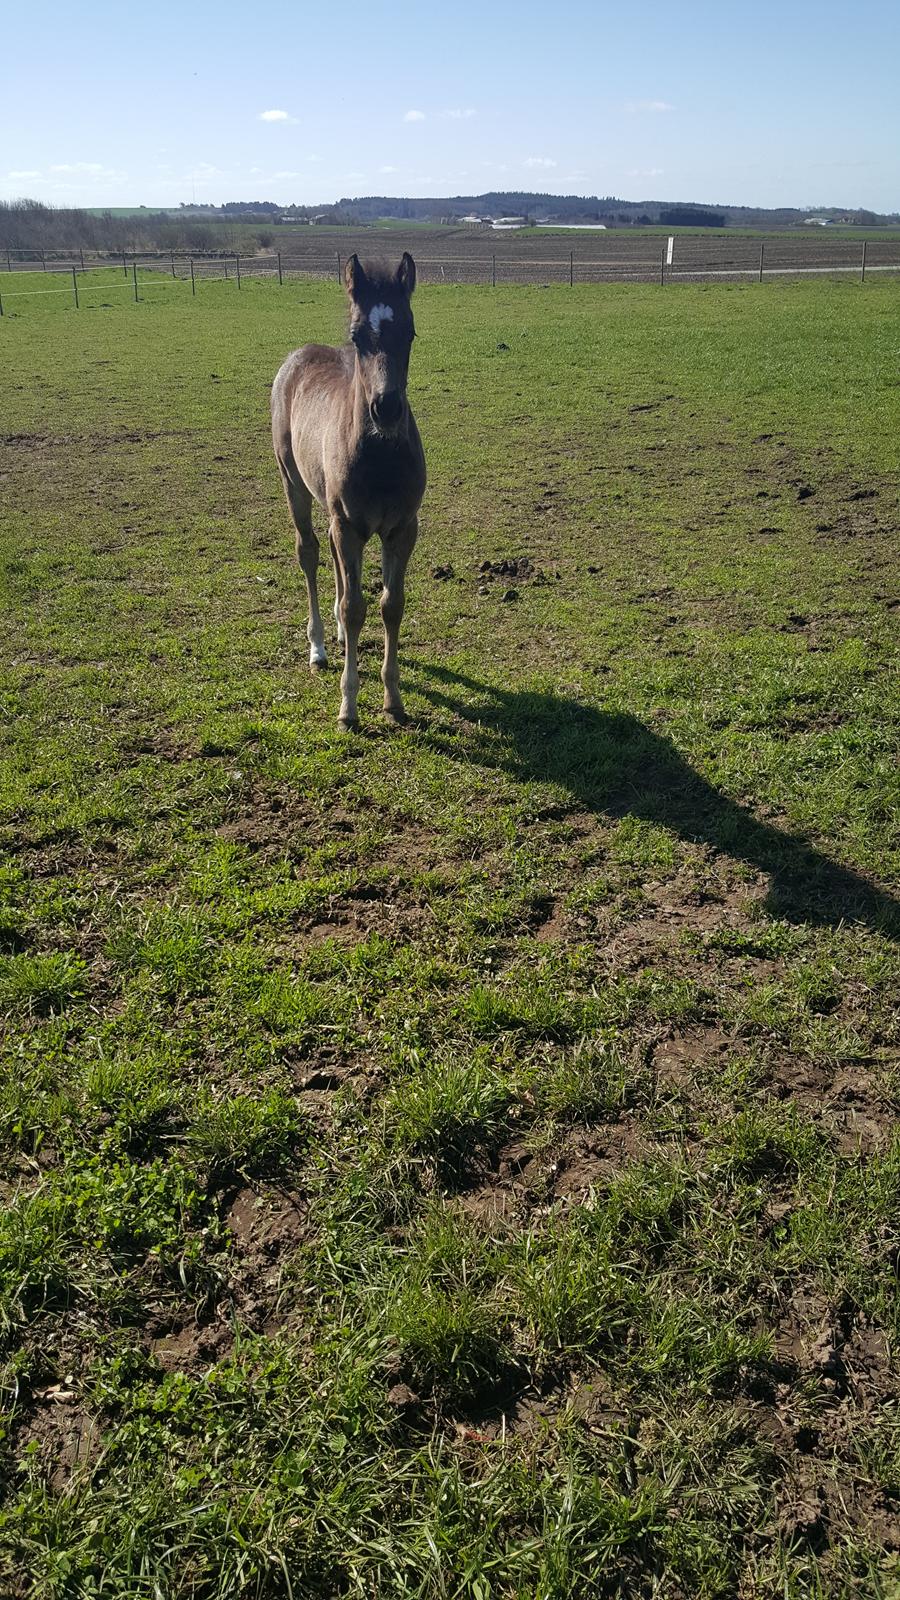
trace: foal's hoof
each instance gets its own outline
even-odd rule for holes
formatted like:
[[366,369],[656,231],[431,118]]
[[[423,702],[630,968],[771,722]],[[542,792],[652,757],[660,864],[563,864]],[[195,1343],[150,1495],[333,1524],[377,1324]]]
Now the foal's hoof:
[[385,706],[383,713],[385,717],[389,722],[398,727],[406,726],[409,722],[409,717],[405,710],[402,706],[393,707]]
[[338,727],[340,731],[347,733],[355,733],[359,731],[359,723],[358,718],[350,718],[339,716],[338,721]]
[[326,654],[324,650],[319,653],[310,652],[309,663],[310,671],[314,674],[325,670],[328,664]]

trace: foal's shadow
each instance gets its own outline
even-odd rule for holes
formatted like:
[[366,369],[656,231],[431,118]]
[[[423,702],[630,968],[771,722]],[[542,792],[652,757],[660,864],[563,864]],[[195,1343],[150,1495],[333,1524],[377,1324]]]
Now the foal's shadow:
[[615,818],[630,816],[663,825],[690,841],[702,842],[749,863],[770,876],[766,908],[772,916],[797,922],[835,925],[856,920],[893,939],[900,939],[900,902],[853,871],[834,862],[803,840],[756,820],[751,813],[718,792],[687,764],[670,741],[655,733],[630,714],[610,713],[549,693],[496,688],[444,667],[410,668],[420,691],[430,702],[462,717],[470,725],[469,744],[473,760],[527,781],[549,781],[564,787],[580,807]]

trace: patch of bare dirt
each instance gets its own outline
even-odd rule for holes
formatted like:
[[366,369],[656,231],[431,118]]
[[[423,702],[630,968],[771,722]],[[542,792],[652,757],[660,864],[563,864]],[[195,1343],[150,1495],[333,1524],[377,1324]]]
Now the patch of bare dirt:
[[173,730],[165,728],[158,728],[151,732],[139,734],[123,742],[121,748],[122,756],[127,760],[136,760],[143,757],[152,756],[166,763],[179,764],[197,759],[199,755],[198,748],[187,743]]
[[173,429],[128,429],[116,432],[56,435],[27,432],[0,434],[0,446],[36,451],[56,449],[62,446],[85,444],[95,447],[117,446],[126,443],[141,443],[161,438],[184,438],[195,430]]
[[571,1130],[558,1148],[550,1165],[550,1174],[555,1198],[577,1203],[583,1202],[593,1189],[604,1186],[629,1163],[646,1155],[649,1145],[640,1129],[632,1121],[624,1121]]
[[767,1054],[766,1079],[768,1091],[780,1100],[789,1099],[799,1104],[829,1132],[839,1153],[848,1157],[870,1154],[885,1147],[896,1129],[896,1113],[871,1064],[861,1061],[840,1064],[774,1049]]
[[223,1220],[234,1242],[231,1263],[231,1310],[243,1324],[266,1333],[274,1332],[286,1318],[278,1304],[284,1268],[307,1236],[308,1212],[306,1197],[301,1193],[277,1189],[247,1186],[234,1195]]
[[[528,583],[539,586],[545,585],[560,578],[560,572],[554,568],[551,573],[542,567],[536,567],[528,555],[493,560],[485,559],[479,565],[475,576],[479,593],[485,595],[491,592],[491,585],[498,581],[505,586],[502,599],[514,598],[520,585]],[[549,509],[542,503],[536,509],[540,512]]]
[[281,1305],[284,1271],[307,1234],[307,1207],[305,1195],[263,1184],[245,1186],[226,1197],[223,1221],[230,1248],[226,1270],[226,1288],[217,1304],[194,1318],[173,1320],[165,1311],[149,1319],[144,1328],[146,1347],[164,1371],[197,1373],[230,1358],[237,1326],[271,1336],[291,1320],[291,1309]]
[[563,941],[566,937],[569,919],[565,907],[557,901],[551,901],[549,907],[542,918],[533,929],[533,937],[540,943],[555,943]]
[[190,1373],[205,1369],[228,1357],[233,1345],[233,1330],[223,1321],[203,1325],[191,1324],[178,1327],[150,1340],[149,1351],[166,1373],[181,1372]]
[[17,1456],[22,1459],[27,1451],[30,1459],[36,1456],[50,1489],[57,1494],[62,1493],[76,1472],[87,1471],[96,1461],[101,1451],[101,1431],[99,1423],[82,1408],[75,1393],[63,1383],[54,1385],[36,1394],[34,1408],[18,1431],[15,1448]]
[[736,1039],[718,1026],[707,1026],[680,1033],[674,1031],[656,1046],[653,1055],[653,1066],[661,1084],[676,1089],[688,1087],[694,1082],[699,1071],[704,1071],[727,1058],[736,1048]]

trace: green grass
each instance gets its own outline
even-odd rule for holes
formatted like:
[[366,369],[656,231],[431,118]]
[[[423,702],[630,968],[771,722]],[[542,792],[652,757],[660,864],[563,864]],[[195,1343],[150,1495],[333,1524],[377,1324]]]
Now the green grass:
[[376,594],[363,638],[360,737],[339,736],[337,674],[308,675],[301,590],[268,437],[267,385],[287,349],[343,332],[336,284],[150,285],[141,304],[86,277],[79,313],[65,296],[9,302],[3,322],[0,994],[2,1474],[0,1593],[40,1600],[358,1596],[524,1600],[601,1596],[765,1600],[898,1595],[900,1507],[897,1339],[900,858],[896,652],[900,314],[892,282],[421,291],[411,391],[431,470],[400,656],[411,727],[381,724]]

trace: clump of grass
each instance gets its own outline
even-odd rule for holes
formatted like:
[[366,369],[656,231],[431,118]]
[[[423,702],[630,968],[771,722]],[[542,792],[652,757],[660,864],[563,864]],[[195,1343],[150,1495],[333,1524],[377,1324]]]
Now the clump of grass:
[[204,992],[209,986],[216,963],[217,952],[213,928],[191,907],[165,906],[151,912],[138,927],[122,928],[109,942],[109,955],[122,967],[140,975],[143,986],[160,1001],[187,999]]
[[55,951],[42,954],[16,954],[0,958],[0,1011],[28,1011],[42,1016],[60,1012],[83,998],[87,991],[86,962],[70,951]]
[[391,1140],[412,1155],[434,1159],[441,1173],[448,1176],[461,1170],[495,1146],[506,1127],[506,1116],[513,1097],[509,1082],[499,1073],[484,1050],[473,1050],[471,1055],[440,1056],[427,1060],[416,1073],[400,1082],[387,1102],[386,1114]]
[[396,1349],[398,1364],[414,1385],[451,1404],[469,1404],[508,1379],[515,1366],[514,1354],[506,1332],[504,1313],[499,1296],[461,1283],[447,1287],[428,1282],[413,1281],[402,1290],[388,1314],[389,1336]]
[[220,1179],[230,1173],[248,1176],[272,1171],[288,1163],[306,1136],[307,1124],[295,1101],[278,1089],[271,1089],[259,1098],[243,1093],[220,1099],[208,1092],[201,1096],[188,1133],[189,1144],[204,1161],[215,1178]]
[[111,1115],[126,1145],[133,1145],[148,1138],[165,1123],[178,1103],[180,1093],[172,1075],[171,1065],[163,1053],[122,1051],[110,1057],[102,1056],[88,1067],[85,1073],[83,1088],[87,1104]]
[[636,1094],[640,1086],[640,1073],[617,1046],[585,1040],[538,1072],[532,1087],[538,1109],[560,1122],[592,1122],[618,1113]]
[[677,855],[677,840],[673,833],[665,827],[631,816],[627,816],[618,824],[610,844],[609,853],[611,859],[623,865],[646,868],[667,868],[674,866]]
[[477,1038],[494,1038],[505,1032],[516,1032],[537,1039],[569,1039],[577,1032],[580,1018],[577,1007],[572,1005],[557,987],[546,981],[534,980],[528,985],[522,982],[508,989],[480,984],[473,985],[461,1005],[461,1018]]
[[810,1126],[803,1123],[789,1109],[780,1113],[752,1106],[741,1111],[717,1129],[713,1143],[712,1159],[718,1170],[736,1177],[753,1177],[765,1174],[796,1173],[809,1166],[822,1146],[822,1136]]
[[563,1351],[567,1360],[588,1353],[595,1355],[622,1340],[636,1306],[637,1294],[632,1276],[613,1260],[603,1239],[582,1228],[557,1225],[544,1235],[529,1235],[509,1277],[519,1316],[523,1322],[528,1345],[538,1365],[557,1360]]

